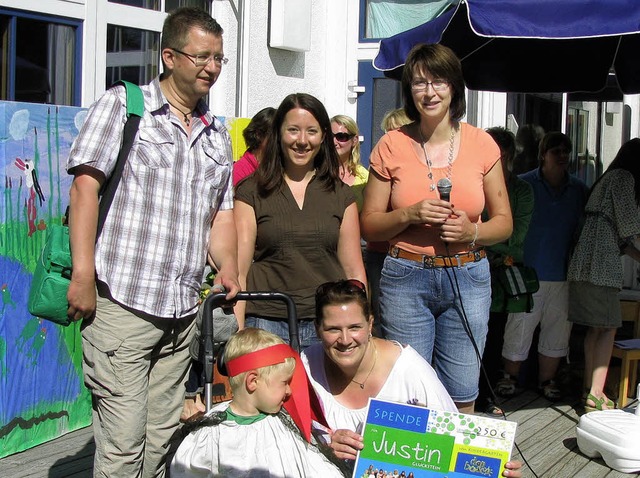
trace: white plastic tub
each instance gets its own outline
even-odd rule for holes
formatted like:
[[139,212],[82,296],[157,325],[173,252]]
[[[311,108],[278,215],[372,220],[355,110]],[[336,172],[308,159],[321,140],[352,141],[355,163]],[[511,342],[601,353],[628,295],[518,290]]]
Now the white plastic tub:
[[576,429],[578,446],[581,452],[591,458],[601,456],[608,466],[618,471],[625,473],[640,472],[640,417],[628,411],[615,409],[591,412],[581,416]]

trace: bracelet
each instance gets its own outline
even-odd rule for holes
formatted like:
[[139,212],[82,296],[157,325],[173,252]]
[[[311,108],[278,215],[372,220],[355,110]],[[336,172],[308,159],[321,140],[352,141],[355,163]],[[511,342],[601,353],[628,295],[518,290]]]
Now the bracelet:
[[476,223],[474,223],[475,229],[475,231],[473,239],[468,246],[472,249],[474,249],[476,245],[476,241],[478,237],[478,224]]

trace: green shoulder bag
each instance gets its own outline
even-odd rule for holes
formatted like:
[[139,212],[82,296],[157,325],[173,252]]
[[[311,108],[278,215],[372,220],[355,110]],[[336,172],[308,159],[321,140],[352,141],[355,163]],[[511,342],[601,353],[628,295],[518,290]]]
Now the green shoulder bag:
[[[68,306],[67,295],[72,273],[72,261],[69,240],[69,229],[65,219],[63,225],[53,224],[48,226],[46,241],[35,268],[30,289],[27,306],[30,314],[64,326],[72,323],[67,316]],[[140,120],[144,113],[144,100],[142,92],[138,86],[128,82],[120,81],[126,87],[127,105],[127,120],[124,127],[123,140],[114,171],[108,182],[104,186],[101,192],[96,240],[101,231],[120,179],[124,165],[132,146],[139,124]]]

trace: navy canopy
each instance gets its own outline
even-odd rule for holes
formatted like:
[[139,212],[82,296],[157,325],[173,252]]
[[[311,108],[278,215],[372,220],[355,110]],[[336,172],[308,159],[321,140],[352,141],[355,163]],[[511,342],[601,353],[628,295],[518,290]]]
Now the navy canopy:
[[379,52],[372,64],[391,78],[399,78],[408,52],[418,43],[440,43],[453,49],[462,61],[464,77],[468,88],[478,90],[521,92],[595,92],[606,88],[610,71],[614,71],[620,90],[627,94],[640,93],[640,0],[463,0],[437,18],[410,30],[381,41]]

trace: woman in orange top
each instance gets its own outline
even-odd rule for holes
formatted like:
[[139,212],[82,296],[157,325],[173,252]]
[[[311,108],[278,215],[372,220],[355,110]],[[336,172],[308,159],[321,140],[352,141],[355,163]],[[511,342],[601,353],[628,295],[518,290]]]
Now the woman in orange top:
[[[368,240],[388,240],[391,246],[382,271],[380,300],[382,333],[386,338],[409,344],[431,363],[461,412],[472,413],[478,392],[479,366],[486,336],[491,298],[489,266],[482,246],[504,241],[512,232],[511,213],[497,145],[486,132],[460,121],[466,110],[461,63],[450,49],[441,45],[418,45],[410,52],[404,67],[402,86],[405,110],[413,123],[384,135],[374,149],[370,159],[370,174],[361,219],[363,236]],[[439,198],[438,183],[441,179],[452,184],[450,199]],[[480,216],[486,205],[490,220],[481,223]]]

